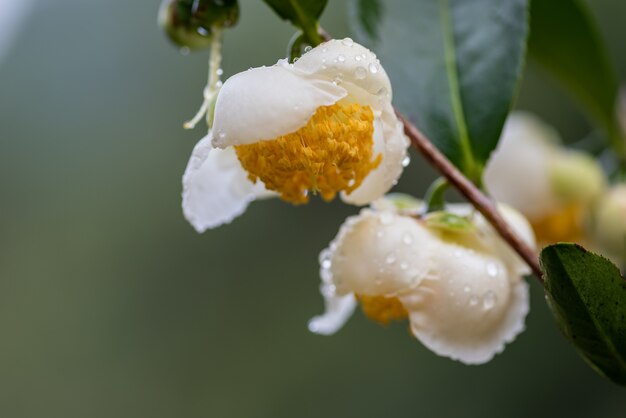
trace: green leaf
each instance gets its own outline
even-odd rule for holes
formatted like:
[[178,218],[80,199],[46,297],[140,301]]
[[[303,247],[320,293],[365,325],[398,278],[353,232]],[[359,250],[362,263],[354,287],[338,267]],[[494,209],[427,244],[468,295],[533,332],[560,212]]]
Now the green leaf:
[[584,107],[590,115],[604,130],[620,155],[624,156],[626,152],[615,109],[618,90],[618,80],[614,66],[608,54],[607,49],[594,20],[585,2],[581,0],[532,0],[531,5],[531,27],[528,46],[529,56],[558,78],[562,83]]
[[362,8],[363,1],[352,0],[355,13],[351,13],[356,38],[377,52],[395,87],[394,100],[401,111],[409,116],[448,158],[475,182],[479,183],[483,166],[496,145],[516,91],[524,61],[525,47],[528,30],[527,14],[528,0],[400,0],[385,2],[383,13],[378,16],[378,40],[371,33],[371,13]]
[[382,15],[384,12],[383,5],[380,0],[354,0],[349,3],[349,12],[351,21],[360,23],[359,27],[363,30],[368,38],[378,40],[379,38],[379,27]]
[[544,272],[545,288],[549,304],[562,331],[594,369],[618,384],[626,385],[626,282],[621,276],[617,267],[605,258],[594,254],[575,244],[556,244],[542,249],[541,261]]
[[273,9],[275,13],[283,19],[288,20],[294,25],[301,29],[307,40],[312,45],[316,45],[322,42],[322,39],[318,32],[318,20],[327,3],[327,0],[262,0]]

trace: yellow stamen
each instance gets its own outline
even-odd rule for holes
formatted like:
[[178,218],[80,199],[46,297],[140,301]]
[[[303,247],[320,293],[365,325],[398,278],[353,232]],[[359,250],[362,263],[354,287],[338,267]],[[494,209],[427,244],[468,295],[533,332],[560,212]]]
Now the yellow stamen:
[[392,297],[357,295],[357,298],[365,315],[370,319],[385,325],[394,320],[400,320],[408,318],[408,313],[398,298]]
[[580,242],[583,237],[583,227],[582,222],[583,212],[580,204],[569,204],[561,210],[537,220],[531,221],[532,226],[538,242],[544,244],[550,244],[558,242]]
[[279,192],[282,199],[297,204],[308,203],[308,191],[319,193],[326,202],[332,200],[339,191],[351,192],[360,186],[363,180],[382,161],[382,154],[373,159],[373,113],[370,107],[357,104],[336,104],[320,107],[305,126],[295,132],[273,139],[235,147],[237,155],[250,180],[254,182],[260,179],[267,189]]

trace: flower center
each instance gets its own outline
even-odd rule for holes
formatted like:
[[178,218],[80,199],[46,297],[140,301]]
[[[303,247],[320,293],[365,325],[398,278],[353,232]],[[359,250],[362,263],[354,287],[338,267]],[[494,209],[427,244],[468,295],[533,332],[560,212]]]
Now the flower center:
[[360,186],[363,180],[382,160],[382,154],[373,159],[373,113],[370,107],[356,104],[336,104],[320,107],[305,126],[294,132],[271,140],[265,140],[250,144],[235,146],[237,155],[250,180],[255,182],[259,179],[264,183],[266,188],[278,192],[282,199],[297,204],[307,203],[309,199],[308,192],[319,193],[326,202],[332,200],[339,191],[351,192]]
[[573,203],[566,206],[562,209],[554,213],[537,220],[533,220],[531,223],[537,239],[539,243],[549,244],[559,242],[580,242],[583,236],[582,213],[582,208],[580,204]]
[[375,296],[356,295],[360,303],[362,310],[366,316],[370,319],[385,325],[394,320],[400,320],[408,318],[408,313],[398,298],[393,297]]

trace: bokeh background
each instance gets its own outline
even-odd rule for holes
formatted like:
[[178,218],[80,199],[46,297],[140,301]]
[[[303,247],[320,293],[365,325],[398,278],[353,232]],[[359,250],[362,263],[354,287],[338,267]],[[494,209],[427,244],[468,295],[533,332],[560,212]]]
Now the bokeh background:
[[[204,130],[184,131],[181,126],[198,108],[206,75],[206,53],[183,56],[167,42],[155,23],[159,1],[32,0],[33,7],[0,65],[0,418],[147,417],[214,418],[247,417],[526,417],[530,416],[623,417],[626,413],[626,392],[596,375],[559,334],[538,287],[532,280],[532,308],[525,333],[485,367],[469,367],[434,355],[409,336],[406,323],[383,327],[365,320],[360,312],[333,338],[309,334],[306,321],[324,308],[318,292],[317,255],[334,236],[342,220],[358,209],[337,203],[316,202],[297,209],[277,200],[252,204],[245,216],[222,228],[199,235],[184,221],[180,207],[180,179],[193,146]],[[240,24],[225,35],[224,70],[226,76],[253,66],[270,65],[285,53],[286,43],[295,30],[275,17],[259,0],[243,0]],[[559,128],[566,140],[582,139],[589,131],[589,124],[551,79],[530,64],[518,106],[536,112]],[[622,75],[626,79],[625,25],[626,4],[613,0],[596,0],[591,4]],[[435,175],[416,154],[396,189],[420,196]],[[332,1],[321,22],[336,37],[349,35],[345,2]]]

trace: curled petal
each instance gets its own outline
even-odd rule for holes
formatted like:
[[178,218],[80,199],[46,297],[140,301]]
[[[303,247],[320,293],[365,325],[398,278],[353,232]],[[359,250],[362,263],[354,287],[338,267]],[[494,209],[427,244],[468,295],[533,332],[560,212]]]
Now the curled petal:
[[391,93],[391,86],[388,76],[373,52],[348,38],[343,40],[331,40],[322,44],[303,55],[294,65],[295,69],[309,74],[313,74],[317,77],[338,81],[341,85],[348,84],[347,88],[352,94],[359,95],[351,86],[355,86],[372,97],[381,97],[390,102],[392,98]]
[[334,84],[330,80],[316,79],[294,71],[290,65],[282,62],[274,66],[254,68],[235,75],[226,81],[220,91],[216,104],[213,129],[216,134],[213,142],[216,147],[223,148],[229,146],[254,143],[260,140],[270,140],[295,131],[304,126],[319,107],[331,105],[348,95],[346,90]]
[[414,219],[389,212],[375,212],[365,208],[358,216],[350,217],[342,226],[337,236],[328,249],[328,256],[322,262],[322,277],[325,266],[329,272],[332,282],[336,286],[338,294],[353,293],[372,296],[382,295],[393,296],[417,287],[427,275],[432,264],[432,247],[427,244],[434,240],[428,230],[422,226]]
[[250,202],[258,198],[271,196],[260,181],[254,184],[247,178],[247,174],[240,165],[233,149],[224,150],[212,148],[211,141],[213,135],[209,134],[196,144],[183,177],[182,207],[185,217],[199,233],[232,221],[236,217],[242,214]]
[[408,140],[404,134],[403,126],[396,116],[390,103],[383,105],[381,117],[375,121],[374,130],[374,154],[382,153],[383,158],[381,164],[371,172],[368,175],[360,186],[350,194],[342,193],[341,198],[347,203],[358,205],[364,205],[382,197],[393,187],[402,173],[404,162],[407,157]]
[[311,319],[308,324],[308,327],[311,332],[322,335],[331,335],[335,333],[344,325],[354,312],[356,305],[356,300],[353,294],[349,294],[344,296],[328,295],[324,295],[325,305],[325,313]]
[[508,277],[506,266],[496,257],[475,252],[448,244],[443,244],[439,253],[439,266],[434,277],[423,282],[415,291],[400,298],[408,313],[413,334],[426,346],[437,354],[457,360],[467,364],[479,364],[487,362],[495,355],[503,350],[506,343],[511,342],[524,328],[524,321],[528,311],[528,285],[522,281],[512,284]]

